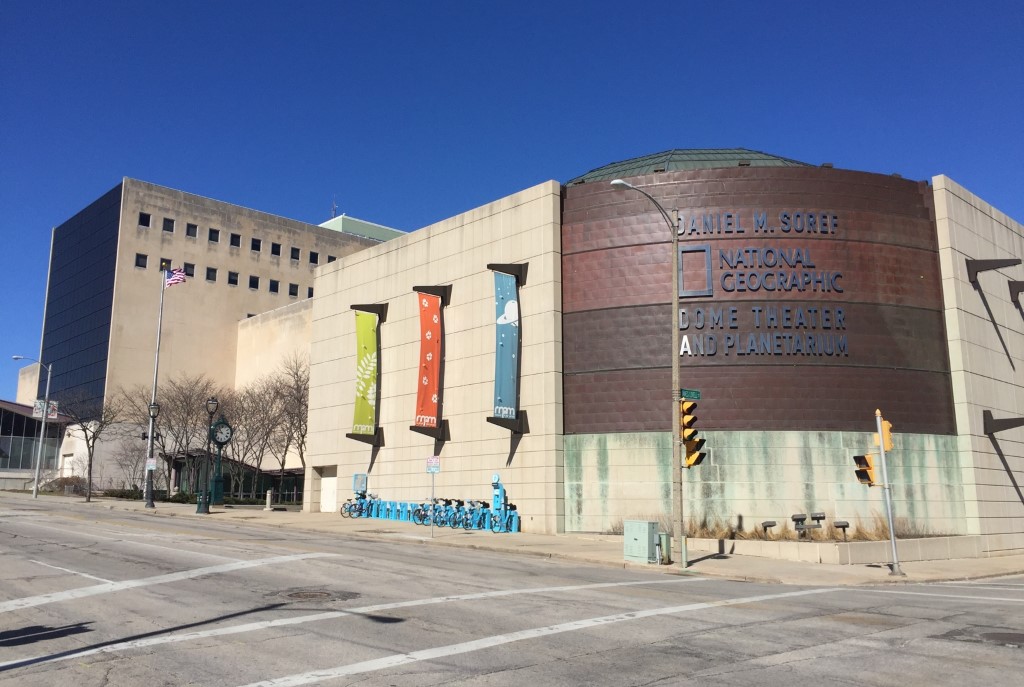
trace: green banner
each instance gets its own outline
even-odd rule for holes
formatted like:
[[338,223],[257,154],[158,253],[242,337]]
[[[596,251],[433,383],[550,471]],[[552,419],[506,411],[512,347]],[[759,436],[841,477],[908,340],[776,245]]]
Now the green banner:
[[376,428],[378,357],[378,344],[377,337],[378,315],[355,310],[357,351],[356,367],[355,402],[352,434],[374,435]]

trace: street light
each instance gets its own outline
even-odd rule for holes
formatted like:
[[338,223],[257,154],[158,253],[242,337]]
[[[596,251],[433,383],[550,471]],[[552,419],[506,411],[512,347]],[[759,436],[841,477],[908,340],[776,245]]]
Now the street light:
[[155,426],[155,422],[160,410],[159,404],[154,401],[148,405],[149,417],[150,417],[147,447],[147,456],[146,469],[147,473],[146,482],[146,499],[145,508],[149,509],[155,508],[154,497],[154,483],[153,474],[155,470],[155,463],[153,457]]
[[33,498],[38,498],[38,492],[41,462],[42,458],[42,448],[45,438],[45,432],[47,416],[49,411],[49,396],[50,382],[52,371],[52,364],[47,365],[35,359],[19,355],[13,355],[12,360],[27,360],[35,362],[47,370],[47,380],[45,389],[44,402],[40,432],[39,442],[36,448],[36,453],[33,488]]
[[677,406],[680,390],[680,376],[679,357],[680,353],[679,330],[679,223],[678,210],[674,210],[675,220],[671,218],[665,208],[648,192],[621,179],[615,179],[610,182],[611,187],[621,190],[632,189],[644,195],[658,210],[668,227],[671,235],[672,255],[672,288],[671,343],[672,347],[671,386],[672,416],[676,426],[672,433],[672,471],[676,495],[673,501],[675,537],[679,545],[680,559],[684,567],[682,518],[683,511],[681,449],[678,427],[679,415]]
[[219,403],[217,398],[213,396],[206,401],[206,408],[208,415],[208,426],[206,450],[201,481],[201,492],[198,496],[197,501],[197,513],[202,514],[209,514],[210,499],[212,495],[209,488],[211,479],[210,462],[210,447],[212,435],[212,431],[213,417],[217,410]]

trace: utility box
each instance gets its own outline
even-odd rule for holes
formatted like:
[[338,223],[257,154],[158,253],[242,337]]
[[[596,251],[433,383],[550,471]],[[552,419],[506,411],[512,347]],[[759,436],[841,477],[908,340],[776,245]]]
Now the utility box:
[[657,563],[657,546],[659,542],[658,529],[658,522],[627,520],[624,523],[624,557],[626,561],[649,563]]

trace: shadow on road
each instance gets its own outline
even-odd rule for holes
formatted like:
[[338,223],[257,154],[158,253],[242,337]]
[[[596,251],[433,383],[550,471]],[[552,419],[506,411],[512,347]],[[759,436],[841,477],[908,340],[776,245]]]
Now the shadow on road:
[[79,623],[57,627],[51,627],[40,625],[35,625],[9,631],[0,632],[0,647],[9,647],[25,645],[92,631],[87,625],[92,624],[90,623]]
[[[62,652],[28,658],[20,661],[14,661],[0,667],[0,673],[5,671],[60,659],[68,656],[90,651],[101,649],[107,646],[173,633],[255,613],[277,609],[290,604],[275,603],[256,608],[223,615],[213,618],[193,623],[185,624],[150,632],[120,638],[85,646],[81,646]],[[91,631],[86,628],[80,631]],[[73,631],[66,634],[74,634]]]

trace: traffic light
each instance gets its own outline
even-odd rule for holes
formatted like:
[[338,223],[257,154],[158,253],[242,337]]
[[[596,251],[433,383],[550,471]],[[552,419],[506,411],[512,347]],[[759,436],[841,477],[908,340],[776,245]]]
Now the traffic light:
[[875,486],[878,482],[874,462],[874,456],[871,454],[859,455],[854,456],[854,461],[857,467],[855,471],[856,476],[861,483],[871,486]]
[[680,405],[680,435],[685,449],[683,466],[689,468],[699,465],[707,455],[701,451],[706,440],[698,437],[698,431],[694,426],[698,418],[694,414],[697,406],[696,402],[689,400],[681,400]]
[[[882,436],[885,451],[892,451],[894,447],[891,429],[892,431],[892,423],[886,420],[882,420],[881,424],[882,428]],[[873,433],[875,446],[879,446],[879,441],[878,432]]]

